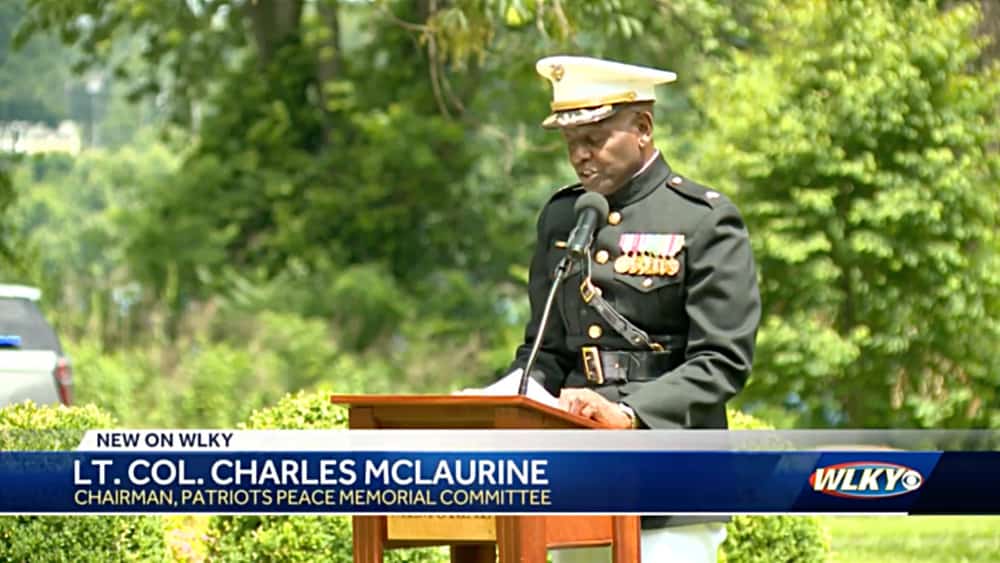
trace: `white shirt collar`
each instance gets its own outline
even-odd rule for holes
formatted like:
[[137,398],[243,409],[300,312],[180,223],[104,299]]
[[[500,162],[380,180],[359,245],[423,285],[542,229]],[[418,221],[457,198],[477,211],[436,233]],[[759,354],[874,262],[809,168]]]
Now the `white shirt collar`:
[[656,149],[651,157],[632,177],[633,178],[637,177],[645,171],[660,155],[660,150]]

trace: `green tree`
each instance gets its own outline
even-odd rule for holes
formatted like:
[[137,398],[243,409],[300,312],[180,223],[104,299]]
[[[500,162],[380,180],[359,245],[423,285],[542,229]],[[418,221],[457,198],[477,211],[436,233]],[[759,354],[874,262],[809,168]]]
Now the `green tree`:
[[[537,127],[548,110],[547,85],[533,71],[537,57],[558,52],[588,54],[677,69],[686,80],[664,98],[658,121],[666,135],[699,128],[702,116],[689,110],[689,87],[703,79],[704,62],[761,47],[756,31],[763,0],[714,2],[709,0],[564,2],[385,0],[369,3],[322,1],[119,1],[28,0],[29,12],[19,33],[19,39],[54,31],[77,51],[85,68],[114,67],[116,79],[128,83],[136,97],[154,98],[168,106],[180,164],[172,175],[142,179],[143,192],[115,240],[123,278],[135,281],[144,300],[168,303],[168,336],[178,341],[183,313],[218,297],[245,305],[328,318],[355,348],[367,348],[428,388],[441,388],[461,370],[482,375],[507,364],[526,315],[524,285],[535,216],[552,189],[573,180],[558,137]],[[130,42],[138,45],[136,58],[117,59],[114,52]],[[673,147],[680,153],[695,154],[697,142]]]
[[[699,82],[705,61],[759,46],[755,31],[762,1],[681,0],[651,3],[644,0],[586,2],[382,0],[370,3],[324,1],[118,1],[26,0],[29,10],[17,37],[23,42],[41,33],[57,33],[81,60],[80,70],[113,71],[116,87],[128,87],[136,98],[155,99],[169,108],[180,165],[154,174],[151,168],[135,167],[138,197],[125,206],[113,198],[96,198],[108,207],[86,205],[86,224],[112,236],[74,237],[76,227],[46,233],[56,217],[72,215],[52,196],[34,209],[33,237],[55,242],[39,246],[34,274],[60,302],[87,313],[72,323],[74,335],[90,325],[160,328],[159,308],[128,309],[152,321],[116,323],[104,313],[122,311],[122,303],[168,303],[167,340],[181,342],[185,312],[199,309],[193,302],[221,300],[243,307],[319,316],[329,320],[347,349],[365,349],[419,389],[448,389],[459,379],[485,378],[508,363],[527,313],[524,287],[535,216],[552,189],[573,180],[558,137],[537,127],[548,109],[547,86],[533,71],[536,58],[556,52],[596,55],[677,69],[685,80],[664,99],[658,123],[667,134],[699,126],[700,115],[689,110],[688,87]],[[54,177],[41,193],[54,194],[80,179],[69,173],[62,188]],[[115,344],[105,329],[102,343],[109,352]],[[56,234],[66,232],[69,245],[59,245]],[[75,270],[98,256],[86,273]],[[693,153],[698,145],[688,144],[677,151]],[[119,182],[104,195],[127,188]]]
[[15,254],[11,243],[14,229],[11,225],[8,210],[14,202],[15,194],[9,168],[8,158],[0,157],[0,266],[6,271],[12,271],[15,266]]
[[14,171],[13,182],[18,189],[18,199],[7,216],[13,231],[18,234],[21,269],[25,280],[43,288],[43,303],[64,337],[89,336],[103,342],[129,341],[137,323],[141,296],[135,287],[130,267],[125,258],[135,217],[149,185],[171,175],[177,162],[166,147],[145,139],[138,148],[126,147],[115,150],[94,149],[74,156],[60,154],[25,156]]
[[69,50],[63,47],[56,38],[39,34],[31,40],[19,44],[20,49],[15,48],[14,38],[15,32],[25,15],[25,1],[17,0],[0,4],[0,133],[7,122],[18,120],[46,123],[52,125],[69,116],[68,98],[65,89],[71,79]]
[[[748,45],[759,1],[714,3],[703,0],[651,3],[633,0],[574,3],[495,0],[484,2],[382,1],[365,4],[332,1],[186,2],[181,5],[160,0],[76,2],[69,0],[29,0],[30,11],[18,35],[22,40],[42,30],[55,31],[80,49],[84,65],[112,64],[113,44],[134,36],[143,39],[142,65],[117,64],[115,74],[133,78],[136,94],[157,93],[170,102],[175,122],[198,136],[184,156],[183,173],[150,196],[149,216],[132,249],[137,275],[163,293],[163,280],[178,279],[181,300],[220,289],[212,284],[230,266],[277,276],[293,258],[314,269],[325,260],[335,264],[379,261],[408,285],[436,270],[457,266],[484,280],[510,281],[509,264],[524,262],[535,212],[549,190],[572,178],[567,167],[555,168],[560,146],[535,125],[547,109],[543,86],[532,68],[536,57],[559,50],[620,57],[651,64],[698,68],[700,53],[722,53],[722,45]],[[513,245],[509,232],[523,233]],[[178,226],[155,219],[176,218]],[[681,32],[666,32],[673,23]]]
[[1000,423],[997,403],[1000,327],[995,313],[1000,286],[1000,255],[997,237],[1000,166],[996,143],[1000,135],[996,114],[1000,91],[1000,75],[995,65],[976,65],[985,44],[974,34],[980,16],[975,4],[961,4],[943,12],[929,1],[883,2],[812,0],[775,4],[767,34],[767,56],[735,55],[697,95],[717,132],[703,158],[720,182],[732,187],[747,216],[759,263],[765,309],[754,376],[746,397],[748,401],[792,397],[806,424],[843,424],[871,426],[973,426]]

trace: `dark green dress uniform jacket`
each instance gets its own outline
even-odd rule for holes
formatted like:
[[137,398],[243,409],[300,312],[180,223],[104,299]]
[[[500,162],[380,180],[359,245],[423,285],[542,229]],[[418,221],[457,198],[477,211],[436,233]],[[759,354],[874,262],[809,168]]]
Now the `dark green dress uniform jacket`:
[[[564,387],[591,387],[611,401],[625,403],[634,410],[642,426],[655,429],[698,428],[727,428],[725,402],[742,389],[750,373],[761,308],[753,257],[745,225],[735,205],[723,195],[676,175],[659,155],[644,171],[608,198],[611,215],[596,233],[590,259],[591,278],[609,304],[667,350],[651,356],[650,347],[628,342],[582,299],[580,288],[585,268],[580,264],[561,287],[532,375],[556,396]],[[563,245],[575,223],[574,202],[584,191],[577,185],[562,189],[551,198],[539,217],[536,247],[528,276],[531,318],[511,369],[524,368],[539,328],[539,323],[554,271],[566,251]],[[675,254],[680,269],[673,275],[640,275],[615,272],[614,263],[623,253],[620,243],[622,234],[684,235],[684,246]],[[655,373],[604,385],[587,380],[580,350],[593,345],[599,350],[635,352],[636,363],[655,367]],[[595,259],[602,250],[608,254]]]

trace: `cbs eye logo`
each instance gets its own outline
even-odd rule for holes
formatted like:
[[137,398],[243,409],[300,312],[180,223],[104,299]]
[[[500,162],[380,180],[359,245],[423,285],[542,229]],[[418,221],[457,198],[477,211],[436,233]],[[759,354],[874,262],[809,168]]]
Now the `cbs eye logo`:
[[922,484],[923,479],[920,473],[911,469],[904,473],[900,480],[901,485],[908,491],[912,491],[918,489]]

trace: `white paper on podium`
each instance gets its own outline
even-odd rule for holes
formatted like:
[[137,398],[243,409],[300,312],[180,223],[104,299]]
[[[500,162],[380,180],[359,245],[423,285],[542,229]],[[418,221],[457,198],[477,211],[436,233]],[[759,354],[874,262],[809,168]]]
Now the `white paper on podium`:
[[[517,396],[523,370],[519,368],[515,370],[489,386],[481,389],[471,389],[463,390],[460,394],[499,396]],[[552,395],[539,383],[534,379],[529,377],[526,394],[528,398],[557,409],[564,410],[560,407],[558,399]]]

